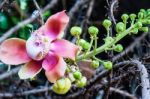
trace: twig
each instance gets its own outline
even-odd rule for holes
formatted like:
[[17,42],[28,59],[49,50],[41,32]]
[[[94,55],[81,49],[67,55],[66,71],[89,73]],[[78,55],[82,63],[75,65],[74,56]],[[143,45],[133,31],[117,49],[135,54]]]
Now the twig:
[[[76,97],[80,95],[83,95],[87,90],[89,88],[89,84],[88,86],[87,84],[86,88],[84,88],[78,91],[79,92],[74,92],[74,93],[69,95],[64,98],[66,99],[67,98],[68,99]],[[121,79],[125,78],[134,73],[132,72],[134,71],[129,71],[119,76],[112,79],[110,83],[111,84],[115,83],[116,82]],[[96,90],[94,89],[100,90],[106,88],[107,85],[108,87],[108,82],[105,83],[96,85],[92,84],[90,86],[92,86],[90,89],[91,90]],[[93,86],[93,85],[94,85],[95,86]]]
[[46,88],[35,89],[31,90],[18,93],[13,93],[15,94],[11,93],[0,93],[0,97],[5,97],[10,98],[20,96],[25,96],[31,94],[35,94],[42,93],[47,91],[51,91],[52,89],[52,87],[44,87]]
[[91,0],[77,0],[75,4],[71,9],[68,14],[70,18],[70,20],[66,28],[64,36],[66,39],[66,35],[70,28],[72,23],[72,21],[74,17],[74,16],[78,16],[74,14],[76,14],[76,12],[80,10],[80,7],[90,1]]
[[7,2],[9,1],[5,0],[0,4],[0,10],[6,2]]
[[45,24],[44,23],[44,20],[42,15],[41,10],[36,0],[33,0],[34,3],[39,12],[41,19],[41,25]]
[[112,4],[111,2],[110,11],[110,15],[114,24],[116,24],[116,21],[114,17],[114,12],[113,14],[114,10],[114,5],[118,3],[118,0],[113,0]]
[[[87,24],[91,15],[94,5],[95,0],[91,0],[89,4],[89,6],[87,10],[87,12],[84,19],[81,24],[81,28],[84,30],[81,32],[85,33],[83,35],[83,38],[85,38],[87,33],[85,30],[87,30]],[[83,27],[84,25],[85,27],[86,28]]]
[[0,75],[0,80],[6,79],[7,78],[11,76],[12,75],[16,74],[20,68],[21,67],[17,67],[13,69],[8,72],[6,72]]
[[110,87],[110,91],[113,92],[117,93],[123,96],[127,97],[131,99],[137,99],[135,96],[127,92],[116,88]]
[[149,99],[150,97],[150,82],[149,82],[147,69],[145,67],[141,62],[137,60],[134,60],[132,61],[136,63],[138,68],[140,71],[141,80],[142,90],[142,99]]
[[[11,29],[4,33],[0,39],[0,43],[1,43],[11,35],[16,31],[18,30],[23,26],[34,21],[39,15],[38,13],[35,17],[32,17],[32,16],[25,20],[19,23],[15,26],[11,28]],[[59,0],[52,0],[46,7],[41,10],[41,13],[43,13],[47,10],[54,7],[57,3]]]

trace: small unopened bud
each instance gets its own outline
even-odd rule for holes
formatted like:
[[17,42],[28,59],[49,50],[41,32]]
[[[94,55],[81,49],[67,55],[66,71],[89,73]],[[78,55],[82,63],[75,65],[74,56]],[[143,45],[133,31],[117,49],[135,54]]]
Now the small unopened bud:
[[139,12],[138,15],[139,20],[140,19],[144,18],[144,13],[143,12]]
[[145,13],[146,12],[145,9],[140,9],[140,13],[141,12]]
[[114,51],[118,52],[122,52],[123,50],[123,46],[121,44],[117,44],[116,46],[115,44]]
[[75,71],[73,74],[74,78],[77,79],[81,79],[82,75],[80,71]]
[[118,24],[117,22],[116,28],[116,32],[119,33],[124,31],[125,29],[125,24],[123,22],[119,22]]
[[148,27],[143,27],[139,29],[145,33],[149,32],[148,31]]
[[93,60],[91,64],[92,68],[94,68],[95,69],[99,67],[99,61],[94,60],[94,62]]
[[111,43],[115,40],[111,37],[107,37],[104,39],[105,43]]
[[72,36],[77,36],[81,35],[82,29],[80,27],[76,26],[75,26],[73,27],[72,27],[70,31]]
[[132,21],[135,20],[136,16],[136,14],[130,14],[130,18]]
[[84,50],[88,50],[90,46],[90,43],[84,40],[85,39],[81,39],[79,40],[79,44]]
[[85,45],[83,44],[87,42],[83,39],[81,39],[79,40],[79,44],[80,46]]
[[112,25],[112,22],[110,20],[106,19],[104,20],[102,25],[107,29]]
[[87,82],[87,78],[86,77],[82,77],[81,79],[77,81],[76,85],[78,85],[76,86],[81,88],[85,86]]
[[88,28],[88,31],[91,36],[93,36],[97,35],[99,31],[97,27],[93,26],[92,26]]
[[64,78],[57,80],[52,87],[52,89],[55,93],[60,94],[66,94],[69,90],[71,87],[71,80],[70,82],[69,78]]
[[108,70],[111,70],[112,68],[112,62],[110,61],[106,61],[108,62],[103,62],[104,68]]
[[131,33],[136,34],[138,33],[138,28],[135,28],[131,30]]
[[89,42],[85,42],[87,43],[84,43],[82,47],[84,50],[88,50],[90,47],[91,46]]
[[129,17],[128,14],[123,14],[121,17],[121,18],[123,21],[123,22],[127,21]]
[[138,28],[141,28],[142,26],[142,22],[137,22],[135,26]]

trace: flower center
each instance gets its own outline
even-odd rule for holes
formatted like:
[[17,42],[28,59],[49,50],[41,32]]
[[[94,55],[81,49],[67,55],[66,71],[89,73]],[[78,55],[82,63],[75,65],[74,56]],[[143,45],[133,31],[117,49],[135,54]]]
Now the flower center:
[[46,36],[43,34],[38,32],[34,32],[31,36],[27,41],[26,46],[28,55],[33,59],[36,60],[41,60],[46,56],[50,49],[50,39]]

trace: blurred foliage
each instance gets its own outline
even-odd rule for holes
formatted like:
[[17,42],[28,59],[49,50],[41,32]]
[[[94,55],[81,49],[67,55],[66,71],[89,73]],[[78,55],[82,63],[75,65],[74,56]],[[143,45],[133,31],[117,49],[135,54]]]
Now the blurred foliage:
[[[3,7],[4,8],[0,9],[1,10],[0,15],[0,36],[1,36],[11,28],[16,25],[20,22],[26,19],[32,15],[35,13],[33,12],[38,12],[38,11],[35,5],[32,0],[15,0],[11,2],[10,5],[5,5],[8,6],[7,8]],[[34,22],[30,24],[28,24],[24,26],[17,31],[10,36],[12,37],[16,37],[21,38],[27,40],[31,33],[32,32],[41,26],[39,21],[35,21],[37,22]],[[39,3],[40,8],[42,8],[48,3],[44,0],[37,0],[38,5]],[[44,13],[43,12],[43,17],[44,21],[51,15],[51,11],[49,10]],[[8,2],[10,2],[9,0]]]

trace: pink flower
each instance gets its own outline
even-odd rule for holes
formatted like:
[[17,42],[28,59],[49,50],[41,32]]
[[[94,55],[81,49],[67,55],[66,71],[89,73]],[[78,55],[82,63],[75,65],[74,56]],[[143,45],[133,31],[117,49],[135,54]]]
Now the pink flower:
[[31,34],[30,38],[26,41],[21,39],[15,38],[11,38],[9,39],[4,41],[0,46],[0,60],[6,64],[15,65],[26,63],[24,66],[22,66],[18,73],[20,78],[22,79],[26,79],[34,77],[37,74],[42,70],[42,67],[45,71],[45,74],[48,79],[50,82],[54,82],[58,79],[64,75],[66,68],[66,64],[63,58],[69,58],[73,60],[75,59],[75,56],[79,48],[77,46],[70,42],[66,40],[62,39],[60,39],[66,26],[69,21],[69,17],[65,14],[65,11],[63,11],[55,14],[50,17],[43,26]]

